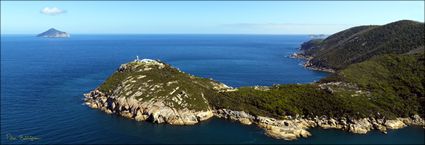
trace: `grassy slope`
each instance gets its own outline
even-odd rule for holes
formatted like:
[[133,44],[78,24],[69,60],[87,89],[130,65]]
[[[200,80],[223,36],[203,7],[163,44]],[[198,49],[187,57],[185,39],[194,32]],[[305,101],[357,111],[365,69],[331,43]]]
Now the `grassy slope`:
[[[208,79],[191,76],[176,69],[166,64],[164,68],[160,69],[156,66],[147,66],[141,63],[135,62],[127,63],[128,68],[123,71],[117,71],[104,82],[98,89],[101,91],[111,95],[122,97],[129,97],[133,95],[137,99],[141,99],[145,101],[152,99],[162,99],[173,105],[169,105],[178,109],[183,108],[187,108],[197,110],[204,110],[208,109],[208,105],[202,97],[202,93],[205,96],[217,94],[213,89],[213,81]],[[184,102],[186,102],[187,106],[180,105],[171,99],[175,97],[183,91],[190,97],[182,97]],[[119,86],[124,87],[128,85],[130,90],[124,90],[113,93]],[[170,93],[177,87],[180,89],[171,95]],[[152,70],[140,71],[147,67],[152,68]],[[177,80],[177,83],[167,85],[168,82],[172,82]],[[136,91],[144,93],[140,95],[135,95]],[[156,85],[161,86],[150,90]],[[132,77],[135,82],[129,81]],[[137,79],[141,76],[145,76],[147,77]],[[131,91],[131,93],[126,93]]]

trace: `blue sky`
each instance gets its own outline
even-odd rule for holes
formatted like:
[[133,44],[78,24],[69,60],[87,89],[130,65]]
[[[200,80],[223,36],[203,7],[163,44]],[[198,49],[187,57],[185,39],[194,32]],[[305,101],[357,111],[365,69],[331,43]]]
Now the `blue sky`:
[[205,1],[201,2],[189,1],[161,1],[157,2],[149,1],[128,1],[124,2],[104,1],[93,1],[89,2],[77,1],[20,1],[16,2],[10,1],[1,1],[1,34],[36,34],[53,27],[74,34],[331,34],[353,26],[375,24],[380,25],[403,19],[409,19],[424,22],[424,1],[416,1],[403,2],[395,1],[351,1],[330,2],[322,1],[270,1],[266,2],[254,1],[234,1],[230,2],[220,1]]

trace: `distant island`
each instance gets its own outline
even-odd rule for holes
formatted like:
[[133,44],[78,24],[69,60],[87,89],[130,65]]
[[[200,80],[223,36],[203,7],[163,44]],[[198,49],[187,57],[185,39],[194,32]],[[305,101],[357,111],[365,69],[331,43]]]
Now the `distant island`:
[[66,38],[71,37],[69,36],[71,35],[66,32],[60,31],[53,28],[50,28],[50,29],[44,32],[37,35],[37,37],[53,38]]
[[116,114],[139,121],[150,121],[156,123],[166,123],[176,125],[191,125],[213,117],[223,118],[236,121],[247,125],[254,124],[264,129],[267,135],[278,139],[293,140],[298,138],[311,136],[309,128],[316,127],[346,130],[353,133],[364,134],[375,129],[386,133],[388,129],[398,129],[410,125],[425,127],[424,115],[425,105],[425,90],[424,24],[419,22],[404,20],[381,26],[363,26],[351,28],[332,35],[324,39],[315,39],[302,44],[300,51],[292,56],[307,59],[305,66],[319,70],[333,72],[329,76],[313,83],[307,84],[288,84],[268,86],[257,86],[234,88],[213,80],[194,76],[183,72],[178,69],[158,60],[143,59],[123,64],[103,83],[98,87],[85,95],[85,104],[92,108],[99,109],[109,114]]

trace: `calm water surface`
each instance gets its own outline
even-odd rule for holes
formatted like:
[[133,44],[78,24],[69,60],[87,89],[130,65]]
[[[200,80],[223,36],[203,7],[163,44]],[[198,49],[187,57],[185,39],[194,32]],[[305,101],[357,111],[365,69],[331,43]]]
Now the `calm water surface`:
[[[261,129],[255,126],[245,126],[234,122],[218,119],[212,119],[193,126],[176,126],[138,122],[113,115],[109,115],[82,105],[83,94],[97,87],[123,63],[133,60],[137,55],[141,58],[159,59],[191,74],[203,77],[212,78],[234,87],[257,85],[266,85],[296,83],[309,83],[324,77],[326,73],[308,70],[299,65],[302,61],[286,57],[290,54],[295,52],[301,43],[309,39],[309,36],[297,35],[286,36],[282,35],[74,35],[68,39],[49,39],[37,38],[27,35],[1,35],[1,143],[124,143],[278,143],[282,144],[293,143],[424,143],[424,129],[411,127],[389,132],[387,135],[374,131],[366,135],[357,135],[337,130],[311,129],[312,137],[295,141],[278,140],[267,137]],[[40,138],[34,141],[11,140],[6,137],[24,135]]]

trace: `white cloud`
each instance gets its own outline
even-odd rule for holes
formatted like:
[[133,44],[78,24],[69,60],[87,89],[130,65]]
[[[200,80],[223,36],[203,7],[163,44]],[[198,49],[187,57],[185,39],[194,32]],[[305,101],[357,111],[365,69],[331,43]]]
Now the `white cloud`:
[[43,14],[50,15],[56,15],[64,13],[66,13],[66,11],[62,9],[55,7],[47,7],[43,8],[40,12]]

